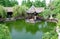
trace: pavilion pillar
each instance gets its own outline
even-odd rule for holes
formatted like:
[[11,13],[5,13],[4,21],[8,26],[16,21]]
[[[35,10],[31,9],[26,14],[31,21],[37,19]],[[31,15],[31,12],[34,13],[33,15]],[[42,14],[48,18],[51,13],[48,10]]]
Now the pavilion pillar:
[[38,16],[34,16],[34,20],[36,20],[36,17]]

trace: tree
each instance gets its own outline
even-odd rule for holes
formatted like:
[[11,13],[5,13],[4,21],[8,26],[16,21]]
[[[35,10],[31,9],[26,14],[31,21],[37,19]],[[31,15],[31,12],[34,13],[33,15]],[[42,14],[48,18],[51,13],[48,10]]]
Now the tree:
[[42,7],[46,7],[46,0],[43,0],[42,3]]
[[10,0],[12,1],[8,0],[0,0],[0,5],[7,7],[10,7],[16,5],[14,4],[18,4],[19,3],[15,0]]
[[55,0],[50,4],[53,5],[54,9],[54,11],[53,9],[54,13],[57,13],[55,14],[60,13],[60,0]]
[[19,4],[18,3],[16,0],[11,0],[10,3],[9,7],[10,6],[14,6]]
[[45,0],[42,1],[42,2],[39,0],[35,0],[34,5],[37,7],[45,7],[46,5]]
[[17,5],[13,7],[15,8],[12,9],[14,9],[13,13],[13,17],[15,17],[20,16],[24,14],[25,15],[26,14],[26,10],[29,8],[25,6],[19,6]]
[[3,19],[4,18],[6,17],[6,13],[3,6],[0,5],[0,15]]
[[29,0],[28,0],[26,4],[26,6],[31,7],[32,6],[32,2]]
[[23,0],[22,3],[22,5],[24,5],[30,8],[32,6],[32,2],[29,0],[25,1],[27,0]]
[[23,0],[22,3],[22,5],[24,5],[30,8],[33,4],[34,6],[39,7],[45,7],[46,5],[45,0],[42,1],[42,2],[39,0],[35,0],[35,2],[32,1],[32,2],[29,0],[25,1],[27,0]]
[[26,5],[26,0],[23,0],[22,3],[22,5]]

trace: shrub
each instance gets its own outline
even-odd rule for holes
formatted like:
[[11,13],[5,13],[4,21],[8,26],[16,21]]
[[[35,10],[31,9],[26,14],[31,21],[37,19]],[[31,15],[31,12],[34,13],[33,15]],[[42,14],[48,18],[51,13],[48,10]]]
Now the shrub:
[[8,27],[2,24],[0,24],[0,39],[12,39],[10,37],[10,33]]
[[45,39],[58,39],[58,36],[56,32],[48,32],[44,33],[44,34],[42,38]]

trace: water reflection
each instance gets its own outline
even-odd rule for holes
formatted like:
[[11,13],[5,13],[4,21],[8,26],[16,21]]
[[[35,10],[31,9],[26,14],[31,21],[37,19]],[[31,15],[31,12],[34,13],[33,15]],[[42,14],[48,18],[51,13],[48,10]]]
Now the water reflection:
[[6,22],[6,25],[9,26],[10,30],[11,29],[12,38],[15,39],[42,39],[42,37],[43,33],[52,31],[55,27],[57,25],[54,23],[46,22],[34,23],[36,24],[27,23],[23,20],[18,20],[16,21],[10,22]]
[[42,39],[42,32],[37,31],[35,34],[31,34],[31,32],[26,32],[26,30],[24,28],[23,30],[19,32],[14,29],[13,28],[12,33],[13,39]]

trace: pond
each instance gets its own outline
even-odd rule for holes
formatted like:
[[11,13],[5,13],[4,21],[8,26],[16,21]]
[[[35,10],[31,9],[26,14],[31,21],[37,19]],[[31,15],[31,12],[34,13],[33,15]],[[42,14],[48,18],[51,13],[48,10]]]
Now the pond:
[[[11,35],[12,39],[44,39],[42,38],[44,34],[44,33],[52,31],[56,32],[55,31],[56,23],[46,22],[44,21],[37,23],[32,24],[34,23],[28,23],[24,21],[26,20],[15,20],[17,21],[6,22],[6,24],[9,28]],[[53,34],[52,36],[54,36]]]

